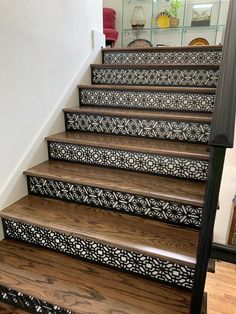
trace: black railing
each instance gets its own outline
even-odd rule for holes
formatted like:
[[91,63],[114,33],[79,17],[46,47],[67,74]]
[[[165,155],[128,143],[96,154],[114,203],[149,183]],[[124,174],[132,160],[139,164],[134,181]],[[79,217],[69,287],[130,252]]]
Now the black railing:
[[236,246],[219,244],[220,243],[214,243],[213,241],[211,249],[211,258],[212,258],[226,262],[232,263],[236,264]]
[[199,238],[196,269],[195,270],[194,284],[192,292],[191,314],[200,314],[202,305],[208,261],[211,254],[212,244],[212,239],[216,213],[224,161],[225,152],[226,148],[233,146],[236,102],[236,26],[236,0],[231,0],[230,3],[224,42],[222,60],[220,68],[214,113],[211,128],[211,132],[209,144],[211,147],[209,170],[206,188],[204,203],[202,222]]

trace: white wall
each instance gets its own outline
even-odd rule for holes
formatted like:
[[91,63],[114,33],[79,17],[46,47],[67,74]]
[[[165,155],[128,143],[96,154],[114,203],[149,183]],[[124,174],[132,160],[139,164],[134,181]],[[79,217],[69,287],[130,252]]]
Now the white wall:
[[232,210],[231,212],[232,200],[236,192],[236,131],[235,129],[234,148],[232,149],[228,149],[226,153],[225,163],[224,168],[221,186],[219,201],[220,206],[220,210],[218,210],[217,215],[215,226],[215,234],[214,241],[222,243],[227,243],[228,238],[229,226],[231,222],[231,216]]
[[[103,43],[104,38],[102,34],[102,0],[95,0],[6,0],[0,0],[0,36],[1,40],[0,59],[0,138],[0,208],[4,207],[27,193],[24,177],[22,171],[48,158],[44,137],[64,129],[62,108],[69,105],[78,105],[78,98],[76,86],[78,82],[89,82],[89,64],[94,62],[99,54],[100,48]],[[92,41],[92,29],[98,30],[95,47]]]
[[116,29],[119,33],[119,36],[116,42],[115,47],[121,47],[122,31],[122,0],[103,0],[103,7],[107,7],[112,8],[116,11]]

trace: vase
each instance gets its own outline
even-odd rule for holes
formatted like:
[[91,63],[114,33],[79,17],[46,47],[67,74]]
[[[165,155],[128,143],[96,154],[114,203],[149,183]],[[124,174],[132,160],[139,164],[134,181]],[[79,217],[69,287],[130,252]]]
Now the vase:
[[142,6],[135,6],[133,12],[131,20],[131,25],[133,29],[137,29],[142,28],[145,26],[146,22],[144,11]]

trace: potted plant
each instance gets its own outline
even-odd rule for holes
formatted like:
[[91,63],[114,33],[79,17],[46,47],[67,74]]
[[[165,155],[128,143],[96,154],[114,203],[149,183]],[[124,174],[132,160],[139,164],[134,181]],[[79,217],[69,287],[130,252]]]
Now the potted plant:
[[169,8],[168,12],[170,15],[171,16],[170,21],[170,26],[173,27],[178,27],[180,22],[180,20],[177,16],[178,14],[178,10],[181,6],[181,0],[171,0],[170,4],[170,8]]

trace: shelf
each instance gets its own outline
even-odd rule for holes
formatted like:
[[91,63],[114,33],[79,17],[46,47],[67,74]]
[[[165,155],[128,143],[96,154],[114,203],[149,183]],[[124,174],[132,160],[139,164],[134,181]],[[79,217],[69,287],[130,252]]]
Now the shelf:
[[[221,43],[223,31],[226,23],[229,0],[182,0],[182,4],[178,11],[178,16],[180,20],[180,23],[178,27],[159,28],[154,19],[159,13],[169,9],[170,1],[162,0],[123,0],[123,15],[122,43],[124,47],[131,41],[135,39],[145,39],[151,42],[153,46],[160,43],[162,44],[175,45],[187,45],[194,39],[200,37],[204,38],[212,45]],[[206,4],[210,4],[212,5],[209,16],[211,25],[207,26],[191,26],[193,18],[193,11],[197,9],[193,7],[197,4],[201,5]],[[142,6],[145,14],[146,23],[144,28],[134,29],[132,28],[130,23],[133,11],[136,5]]]

